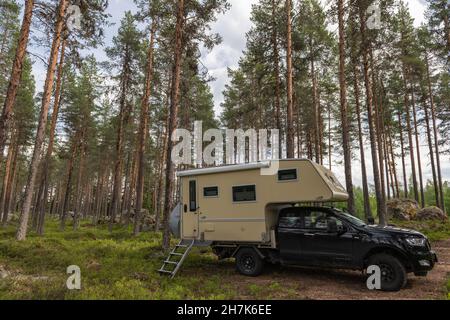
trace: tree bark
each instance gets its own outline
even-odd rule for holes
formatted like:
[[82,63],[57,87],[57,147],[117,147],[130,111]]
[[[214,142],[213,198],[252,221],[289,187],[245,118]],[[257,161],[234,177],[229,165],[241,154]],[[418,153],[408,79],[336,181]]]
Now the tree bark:
[[402,163],[403,181],[404,197],[407,198],[409,193],[408,190],[408,183],[406,171],[405,152],[404,144],[403,129],[402,119],[401,116],[400,111],[398,111],[398,115],[399,131],[400,135],[401,153]]
[[426,103],[424,103],[424,109],[425,119],[427,138],[429,150],[430,158],[430,162],[432,170],[433,182],[435,196],[436,202],[436,206],[440,207],[440,200],[439,189],[436,170],[435,161],[431,131],[430,120],[429,114],[428,107]]
[[15,147],[16,142],[14,137],[13,136],[9,147],[5,165],[5,170],[3,180],[2,188],[2,192],[0,196],[0,217],[2,217],[5,210],[5,204],[7,195],[7,191],[9,187],[8,182],[9,184],[12,170],[12,163],[15,152],[16,145]]
[[424,186],[423,181],[423,175],[422,171],[421,158],[419,138],[416,109],[416,102],[413,84],[411,83],[410,82],[411,96],[411,101],[413,116],[414,133],[416,146],[417,163],[418,169],[419,179],[420,203],[422,208],[426,207],[425,206]]
[[46,79],[44,87],[41,110],[32,159],[30,165],[30,170],[25,195],[25,199],[20,217],[19,226],[16,236],[17,241],[21,241],[26,239],[29,215],[32,197],[39,164],[39,158],[44,138],[47,121],[48,110],[52,92],[55,69],[58,59],[58,55],[61,39],[61,35],[64,23],[64,18],[68,2],[67,0],[61,0],[59,4],[57,21],[55,27],[55,32],[50,55]]
[[410,111],[408,94],[407,79],[407,72],[406,67],[403,62],[403,73],[404,91],[405,89],[404,96],[404,111],[406,115],[406,124],[407,130],[410,155],[410,161],[411,165],[412,177],[414,196],[415,200],[419,203],[419,194],[417,182],[416,167],[415,162],[414,149],[412,133]]
[[314,120],[314,140],[315,150],[314,148],[315,154],[315,161],[320,164],[320,154],[321,156],[320,147],[320,127],[319,123],[320,119],[319,110],[319,100],[318,95],[317,80],[316,76],[314,59],[313,46],[314,48],[313,42],[311,37],[310,40],[310,63],[312,83],[313,110]]
[[291,12],[292,0],[286,0],[286,8],[287,30],[287,46],[286,55],[287,77],[287,142],[286,140],[287,159],[294,158],[294,151],[295,147],[294,140],[293,110],[293,79],[292,56],[292,29]]
[[46,155],[44,161],[44,166],[42,175],[41,186],[44,190],[42,205],[42,209],[39,213],[38,223],[37,228],[37,233],[42,236],[44,232],[44,228],[47,200],[48,202],[49,175],[50,169],[50,164],[53,152],[56,130],[61,98],[61,91],[63,72],[64,63],[65,57],[65,50],[67,42],[66,35],[65,35],[61,46],[60,59],[57,72],[57,76],[55,92],[55,99],[52,114],[48,145]]
[[120,107],[119,120],[119,125],[117,133],[116,150],[116,157],[114,169],[114,184],[110,212],[109,232],[111,232],[118,212],[121,206],[122,179],[123,161],[125,129],[129,113],[126,98],[128,91],[131,70],[130,65],[130,54],[128,46],[127,46],[123,63],[123,67],[121,79]]
[[358,126],[358,133],[360,152],[361,163],[362,181],[363,187],[364,209],[365,216],[367,221],[369,221],[373,218],[370,203],[369,191],[368,184],[366,164],[364,146],[365,148],[363,137],[361,116],[360,99],[360,94],[359,83],[358,79],[359,75],[358,68],[356,64],[353,65],[354,83],[355,104]]
[[150,35],[150,40],[147,57],[147,67],[144,93],[141,104],[141,115],[139,133],[138,155],[137,159],[138,163],[138,167],[136,191],[136,207],[135,211],[134,234],[136,236],[140,233],[141,221],[141,215],[143,199],[144,187],[145,165],[145,149],[147,141],[148,132],[149,110],[149,103],[153,79],[153,52],[154,40],[156,29],[156,21],[153,19]]
[[351,214],[355,214],[355,207],[353,187],[351,163],[351,151],[350,147],[349,134],[347,94],[347,89],[345,69],[345,36],[344,13],[344,5],[343,0],[338,0],[338,9],[339,31],[339,71],[340,93],[340,108],[342,129],[342,133],[344,157],[344,165],[346,181],[346,188],[349,196],[348,203],[348,210]]
[[366,92],[368,116],[369,127],[373,169],[375,190],[377,203],[377,211],[379,219],[379,223],[382,225],[387,225],[386,216],[386,204],[382,195],[380,183],[380,177],[379,164],[377,155],[376,136],[374,127],[373,110],[373,94],[370,74],[369,57],[369,49],[370,51],[368,40],[366,36],[366,19],[364,9],[361,7],[359,12],[360,18],[360,31],[362,38],[362,51],[364,71],[364,75]]
[[281,145],[282,137],[281,130],[282,132],[281,119],[281,101],[280,66],[279,67],[280,60],[278,42],[277,22],[276,17],[276,1],[272,0],[272,45],[274,57],[273,58],[274,69],[275,87],[275,115],[276,127],[279,131],[279,157],[281,160],[282,154],[282,150]]
[[12,164],[11,173],[8,180],[5,195],[5,199],[3,209],[2,207],[3,212],[2,221],[1,220],[2,226],[6,226],[8,219],[9,214],[11,210],[13,200],[13,196],[15,189],[14,187],[16,183],[17,177],[18,160],[19,148],[17,145],[14,145],[14,150],[13,148],[14,153],[12,159]]
[[183,46],[182,42],[184,25],[184,0],[178,0],[177,16],[176,21],[174,55],[174,62],[172,76],[171,98],[169,111],[168,136],[168,141],[166,150],[166,154],[165,199],[163,215],[163,224],[164,228],[162,245],[164,249],[168,249],[170,244],[169,216],[173,205],[171,196],[174,183],[173,179],[174,167],[171,161],[171,155],[173,147],[173,143],[171,137],[172,132],[177,128],[177,123],[179,104],[179,92],[181,72],[181,67]]
[[440,162],[439,141],[437,122],[436,113],[433,94],[430,74],[428,53],[425,53],[426,70],[427,76],[428,94],[430,102],[433,130],[436,159],[436,165],[438,180],[439,197],[440,201],[439,201],[438,205],[445,213],[446,211],[444,201],[443,184],[441,166]]
[[78,149],[79,143],[80,131],[77,131],[73,142],[71,148],[70,156],[67,167],[66,182],[66,186],[62,203],[62,211],[60,225],[60,230],[63,231],[65,230],[65,225],[69,206],[71,189],[72,185],[73,170],[76,153]]
[[12,113],[21,79],[22,71],[28,43],[33,12],[34,0],[25,0],[24,14],[21,28],[17,47],[8,87],[0,120],[0,163],[2,159],[9,128],[9,123],[11,119]]

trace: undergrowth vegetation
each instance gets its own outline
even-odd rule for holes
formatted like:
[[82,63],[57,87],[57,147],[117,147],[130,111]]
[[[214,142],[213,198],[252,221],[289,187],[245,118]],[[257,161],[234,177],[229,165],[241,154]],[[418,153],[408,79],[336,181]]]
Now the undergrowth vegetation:
[[[78,231],[73,231],[69,225],[65,232],[60,232],[58,221],[49,221],[46,226],[46,235],[41,237],[31,233],[26,241],[18,242],[14,238],[16,228],[15,224],[0,230],[0,299],[31,299],[35,300],[52,299],[166,299],[170,300],[185,299],[195,300],[206,299],[251,299],[298,298],[300,282],[279,283],[279,271],[275,271],[269,280],[255,281],[237,275],[232,261],[218,261],[209,249],[194,249],[176,278],[171,280],[156,273],[167,254],[161,250],[161,233],[147,232],[133,238],[131,229],[117,226],[110,234],[106,226],[93,226],[87,221],[82,222]],[[445,224],[430,222],[401,222],[395,221],[395,225],[413,228],[423,232],[433,240],[450,239],[450,223]],[[81,290],[68,290],[66,284],[68,278],[67,267],[75,264],[81,268]],[[450,294],[450,279],[447,287]]]

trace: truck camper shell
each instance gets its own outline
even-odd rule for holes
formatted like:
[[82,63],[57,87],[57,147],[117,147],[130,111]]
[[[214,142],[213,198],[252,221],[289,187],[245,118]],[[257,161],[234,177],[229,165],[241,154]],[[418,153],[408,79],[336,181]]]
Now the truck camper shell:
[[348,200],[348,194],[330,170],[309,160],[294,159],[292,160],[276,160],[254,163],[181,171],[176,174],[180,180],[180,204],[175,210],[180,219],[179,227],[180,239],[185,240],[193,240],[197,243],[256,243],[276,246],[274,232],[278,219],[278,212],[284,207],[299,204],[313,204],[340,202]]

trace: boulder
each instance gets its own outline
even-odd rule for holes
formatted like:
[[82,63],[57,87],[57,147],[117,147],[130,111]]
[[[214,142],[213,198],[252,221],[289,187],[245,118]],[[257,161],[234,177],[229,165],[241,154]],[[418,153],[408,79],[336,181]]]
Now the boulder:
[[440,220],[445,221],[449,218],[448,217],[440,208],[434,206],[430,207],[427,207],[420,210],[415,217],[415,220],[423,221],[424,220]]
[[406,221],[412,220],[416,215],[420,208],[418,204],[415,200],[407,199],[392,199],[387,202],[387,212],[388,218],[391,218]]

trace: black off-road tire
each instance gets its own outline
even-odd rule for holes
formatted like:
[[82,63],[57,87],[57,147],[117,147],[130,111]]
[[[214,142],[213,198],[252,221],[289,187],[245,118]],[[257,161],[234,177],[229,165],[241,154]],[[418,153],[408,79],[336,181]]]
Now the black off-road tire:
[[381,291],[398,291],[406,285],[407,281],[407,274],[404,266],[401,261],[397,258],[388,254],[382,253],[371,256],[368,262],[368,266],[375,265],[380,267],[381,271]]
[[236,267],[239,273],[248,276],[255,277],[261,274],[264,266],[264,261],[260,256],[254,249],[250,248],[241,248],[235,256]]

